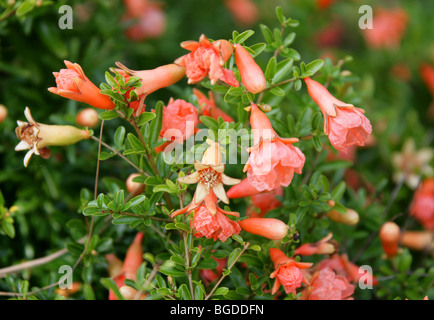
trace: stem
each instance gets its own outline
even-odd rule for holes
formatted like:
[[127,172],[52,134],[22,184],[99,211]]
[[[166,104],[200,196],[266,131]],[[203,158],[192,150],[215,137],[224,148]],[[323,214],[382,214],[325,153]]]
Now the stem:
[[[235,264],[239,259],[243,253],[247,250],[250,245],[250,243],[248,242],[246,243],[245,243],[243,248],[242,250],[230,266],[229,265],[228,271],[230,271]],[[209,294],[205,297],[205,300],[208,300],[214,293],[217,289],[221,283],[226,277],[227,276],[223,274]]]
[[[137,166],[125,156],[123,154],[106,143],[102,141],[101,142],[101,144],[105,147],[111,151],[116,153],[119,156],[133,167],[142,174],[148,177],[151,176],[143,170],[141,169]],[[92,139],[99,142],[101,140],[97,138],[93,136],[91,136],[91,140]]]

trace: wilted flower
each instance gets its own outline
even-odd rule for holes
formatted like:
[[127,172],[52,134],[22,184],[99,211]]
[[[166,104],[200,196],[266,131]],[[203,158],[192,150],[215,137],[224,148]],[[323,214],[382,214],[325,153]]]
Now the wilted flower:
[[335,98],[322,84],[307,77],[305,79],[309,94],[320,108],[324,117],[324,132],[329,138],[330,142],[336,149],[345,151],[349,147],[356,145],[363,146],[372,132],[372,127],[369,120],[364,115],[364,110],[345,103]]
[[250,155],[243,171],[247,173],[247,177],[250,184],[259,191],[271,191],[276,189],[281,186],[288,186],[291,182],[295,172],[301,174],[305,160],[305,156],[298,148],[293,146],[293,143],[298,142],[298,138],[280,138],[274,130],[269,119],[255,104],[252,103],[250,121],[254,138],[254,145],[248,149]]
[[415,218],[428,230],[434,231],[434,178],[427,178],[422,181],[420,187],[414,192],[413,199],[410,210],[410,214]]
[[188,83],[193,84],[202,81],[207,75],[213,84],[220,80],[234,87],[238,87],[239,83],[236,79],[234,74],[231,70],[223,68],[223,66],[233,53],[233,46],[228,40],[218,40],[211,42],[205,35],[201,35],[199,41],[185,41],[181,43],[181,47],[191,52],[177,59],[175,63],[179,64],[186,67],[186,74],[188,78]]
[[276,279],[273,286],[271,294],[274,295],[279,289],[280,285],[283,285],[284,289],[287,294],[291,293],[296,294],[296,289],[301,287],[302,282],[309,283],[303,274],[300,269],[305,269],[309,268],[313,265],[312,263],[296,262],[295,260],[288,257],[279,249],[275,248],[270,248],[270,256],[274,264],[275,271],[270,275],[270,279]]
[[294,255],[304,255],[323,254],[328,255],[332,254],[336,252],[337,244],[332,239],[333,234],[329,233],[328,235],[319,241],[315,243],[307,243],[302,245],[295,250]]
[[327,267],[316,272],[313,276],[311,280],[310,286],[303,291],[303,300],[350,300],[354,299],[350,297],[354,292],[355,286],[348,281],[347,278],[341,275],[336,275],[334,271],[331,268]]
[[239,70],[242,82],[246,89],[250,92],[256,94],[262,91],[266,88],[267,83],[264,74],[262,70],[247,50],[243,46],[239,44],[235,44],[235,58],[236,64]]
[[198,99],[199,107],[199,111],[201,115],[203,115],[211,117],[217,120],[221,116],[223,120],[227,122],[232,122],[234,121],[232,117],[231,117],[220,109],[220,108],[216,106],[213,92],[209,90],[209,98],[208,98],[199,90],[195,88],[193,88],[193,93]]
[[195,172],[186,176],[178,178],[178,182],[186,184],[192,184],[197,183],[197,186],[194,198],[194,203],[198,204],[203,201],[210,191],[212,190],[217,197],[219,199],[228,205],[229,200],[224,189],[223,184],[230,185],[234,185],[240,182],[240,180],[228,177],[224,174],[225,166],[222,162],[222,157],[219,144],[216,142],[210,142],[210,146],[205,151],[201,161],[195,161],[194,168],[195,166]]
[[116,106],[108,96],[100,93],[100,89],[96,86],[87,78],[79,64],[70,62],[65,60],[64,62],[67,68],[68,69],[62,69],[58,72],[53,72],[56,79],[56,83],[57,87],[53,87],[47,88],[50,92],[72,100],[83,102],[100,109],[112,109]]
[[405,10],[401,8],[397,8],[388,10],[383,8],[375,8],[374,12],[375,12],[373,20],[373,28],[367,28],[363,30],[363,35],[369,47],[374,49],[381,48],[398,48],[402,37],[406,29],[408,20],[408,16]]
[[163,34],[166,28],[166,16],[159,3],[152,2],[148,0],[124,0],[127,11],[123,19],[128,20],[136,20],[136,23],[126,29],[126,36],[133,41],[139,41],[150,38],[158,38]]
[[49,125],[38,123],[34,120],[28,107],[27,106],[24,113],[28,122],[24,122],[19,120],[17,122],[18,126],[15,130],[17,137],[22,141],[15,147],[15,151],[29,150],[24,159],[24,166],[27,167],[30,159],[33,154],[40,155],[46,158],[46,154],[49,158],[49,151],[47,147],[52,146],[64,146],[74,144],[84,139],[89,139],[91,136],[91,132],[87,130],[82,130],[72,126],[66,125]]
[[392,156],[392,163],[396,170],[393,176],[394,180],[398,182],[404,178],[407,185],[412,189],[416,188],[419,183],[419,179],[421,175],[430,175],[434,174],[433,168],[428,164],[434,156],[434,149],[430,148],[423,148],[416,150],[415,141],[410,138],[405,141],[401,152],[395,152]]

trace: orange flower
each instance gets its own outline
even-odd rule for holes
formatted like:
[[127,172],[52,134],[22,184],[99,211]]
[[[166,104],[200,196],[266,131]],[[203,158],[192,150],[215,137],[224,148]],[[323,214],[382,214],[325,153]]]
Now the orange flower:
[[317,0],[317,5],[319,8],[324,10],[329,8],[335,1],[336,0]]
[[363,35],[368,46],[373,49],[382,48],[398,48],[402,37],[406,29],[408,20],[408,16],[405,10],[401,8],[397,8],[389,10],[381,8],[374,8],[373,29],[363,29]]
[[302,245],[295,250],[294,255],[302,255],[325,254],[329,255],[336,252],[337,244],[333,242],[332,238],[333,234],[329,233],[328,235],[319,241],[315,243],[307,243]]
[[316,272],[312,277],[310,286],[303,292],[303,300],[354,300],[350,297],[354,292],[355,286],[350,283],[344,276],[340,275],[336,275],[334,271],[331,268],[327,267]]
[[235,58],[236,64],[240,72],[241,79],[243,84],[248,91],[255,94],[260,92],[265,89],[267,84],[264,74],[262,70],[247,50],[243,46],[239,44],[235,44]]
[[257,235],[259,235],[272,240],[280,240],[284,238],[287,234],[289,229],[288,225],[282,221],[274,218],[249,218],[239,221],[239,224],[244,231]]
[[[128,248],[124,259],[123,263],[115,256],[112,254],[106,255],[106,258],[109,264],[109,271],[110,275],[114,280],[119,289],[125,285],[125,279],[136,280],[136,273],[143,261],[143,249],[142,244],[144,233],[138,232],[135,237],[133,241]],[[117,300],[116,296],[112,290],[109,290],[109,300]]]
[[309,268],[314,264],[310,263],[296,262],[296,261],[286,256],[280,249],[274,248],[270,248],[270,256],[274,264],[275,271],[269,275],[271,279],[276,279],[273,286],[271,294],[274,295],[282,284],[284,289],[287,294],[291,293],[296,294],[296,289],[301,287],[302,282],[308,283],[303,273],[299,270]]
[[401,234],[400,241],[401,245],[413,250],[417,250],[421,251],[423,250],[432,251],[434,248],[434,232],[430,231],[422,230],[424,231],[406,231]]
[[219,108],[216,106],[213,92],[209,90],[209,98],[208,98],[199,90],[195,88],[193,88],[193,94],[198,98],[200,114],[211,117],[217,120],[220,116],[226,122],[234,122],[233,118],[228,115]]
[[185,140],[189,137],[194,134],[195,128],[198,124],[199,121],[198,116],[198,111],[196,107],[190,103],[184,100],[180,99],[176,99],[170,98],[168,105],[164,107],[163,112],[162,128],[159,136],[164,136],[165,132],[170,129],[174,129],[179,131],[179,136],[182,136],[182,140]]
[[140,78],[141,82],[141,86],[135,89],[134,90],[138,97],[146,96],[158,90],[172,85],[182,79],[185,75],[186,70],[184,67],[174,63],[161,66],[153,69],[147,70],[132,70],[128,68],[119,62],[115,62],[119,69],[114,69],[124,76],[134,76]]
[[124,0],[125,5],[127,10],[123,20],[137,20],[137,22],[126,30],[126,35],[130,40],[139,41],[150,38],[158,38],[163,34],[166,28],[166,16],[164,12],[161,8],[161,5],[147,0]]
[[97,87],[87,78],[79,64],[70,62],[65,60],[64,62],[67,68],[68,69],[62,69],[58,72],[53,72],[56,79],[56,83],[57,87],[53,87],[47,88],[50,92],[72,100],[83,102],[100,109],[112,109],[116,106],[111,99],[106,95],[100,93],[100,89]]
[[413,198],[410,210],[410,214],[415,218],[428,230],[434,230],[434,178],[427,178],[423,180],[419,187],[415,192]]
[[251,184],[250,183],[248,179],[246,179],[248,178],[244,179],[238,184],[230,188],[227,193],[228,198],[232,199],[235,198],[239,198],[251,196],[256,195],[260,193],[261,192],[257,189]]
[[230,70],[223,68],[224,63],[229,59],[233,52],[233,46],[228,40],[219,40],[212,42],[203,34],[200,37],[199,42],[195,41],[185,41],[181,43],[181,47],[191,52],[177,59],[177,60],[174,62],[186,67],[186,74],[188,78],[188,83],[193,84],[202,81],[207,75],[213,85],[219,80],[237,88],[239,84],[235,77],[234,73]]
[[307,77],[305,79],[309,94],[320,108],[324,116],[324,133],[329,136],[330,143],[337,149],[344,151],[349,147],[356,145],[363,146],[373,130],[369,120],[364,115],[364,110],[345,103],[333,97],[325,87],[319,83]]
[[78,113],[75,118],[76,122],[79,126],[83,126],[92,128],[97,126],[99,122],[99,118],[98,113],[95,109],[91,108],[85,108]]
[[347,209],[346,213],[343,213],[343,214],[338,211],[334,209],[330,211],[326,214],[329,218],[337,222],[348,225],[354,225],[358,223],[359,221],[359,216],[357,212],[355,210],[347,208]]
[[400,229],[398,225],[395,223],[390,221],[383,224],[383,225],[380,230],[379,234],[382,245],[384,252],[388,255],[386,256],[391,257],[395,256],[398,250],[398,246],[400,235]]
[[423,80],[430,92],[433,97],[434,97],[434,67],[430,65],[427,63],[422,63],[419,68],[420,74]]
[[261,211],[258,213],[252,212],[249,217],[265,217],[266,213],[272,210],[281,206],[282,204],[276,196],[283,196],[283,189],[284,188],[280,187],[270,192],[266,192],[254,195],[251,196],[252,204]]
[[221,275],[223,271],[227,264],[227,258],[216,258],[212,256],[212,259],[216,261],[218,265],[215,270],[211,269],[200,269],[199,271],[201,275],[204,280],[205,284],[208,284],[217,280]]
[[305,160],[305,156],[298,148],[293,146],[293,143],[298,142],[298,138],[280,138],[272,127],[270,122],[266,115],[259,109],[257,105],[252,104],[250,121],[254,138],[254,146],[248,149],[250,155],[243,171],[247,173],[247,177],[251,185],[259,191],[271,191],[276,189],[281,186],[288,186],[291,182],[295,172],[301,174]]
[[0,104],[0,123],[1,123],[7,118],[8,112],[7,108],[4,105]]
[[329,258],[323,260],[317,264],[317,269],[320,270],[329,267],[339,275],[343,275],[351,282],[356,283],[359,281],[360,277],[365,276],[365,281],[368,281],[375,285],[379,282],[373,275],[366,272],[365,273],[355,264],[348,260],[348,256],[345,254],[340,255],[336,253]]

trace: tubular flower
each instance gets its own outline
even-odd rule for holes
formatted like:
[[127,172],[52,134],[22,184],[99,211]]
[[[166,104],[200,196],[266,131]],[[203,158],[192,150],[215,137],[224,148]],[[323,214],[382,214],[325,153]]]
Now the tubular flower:
[[315,243],[307,243],[302,245],[296,249],[294,254],[297,255],[304,255],[323,254],[330,255],[336,252],[337,245],[332,239],[333,234],[329,233],[328,235],[319,241]]
[[337,222],[347,225],[354,225],[358,223],[359,221],[359,216],[357,212],[355,210],[347,208],[347,212],[343,214],[338,211],[334,209],[330,211],[326,214],[329,218]]
[[428,230],[434,231],[434,178],[426,178],[421,184],[414,194],[413,199],[410,210],[410,214],[415,218]]
[[199,106],[199,110],[200,114],[211,117],[217,120],[220,116],[226,122],[234,122],[233,118],[224,112],[219,108],[216,106],[213,92],[211,90],[209,93],[209,98],[208,98],[199,90],[195,88],[193,88],[193,94],[198,98]]
[[143,96],[145,97],[150,94],[158,90],[172,85],[182,79],[185,75],[186,70],[184,67],[174,63],[161,66],[154,69],[146,70],[142,70],[138,71],[129,69],[120,62],[116,62],[116,64],[120,69],[115,70],[124,75],[134,76],[140,78],[141,83],[140,87],[134,89],[135,93],[140,97]]
[[264,74],[262,70],[247,50],[243,46],[239,44],[235,44],[235,58],[236,64],[240,72],[241,79],[243,84],[249,92],[256,94],[262,91],[266,88],[267,83]]
[[315,272],[312,278],[310,286],[303,292],[303,300],[353,300],[351,296],[354,292],[355,286],[348,281],[344,276],[340,275],[336,275],[334,271],[328,267]]
[[[133,241],[128,248],[124,259],[123,264],[115,255],[106,255],[106,258],[109,264],[109,271],[110,275],[114,280],[118,288],[124,287],[125,283],[125,279],[136,280],[136,273],[143,261],[143,248],[142,244],[144,233],[138,232],[135,237]],[[116,296],[112,290],[109,290],[109,300],[117,300]]]
[[281,206],[282,204],[276,196],[283,196],[283,189],[284,188],[280,187],[275,190],[270,192],[266,192],[251,196],[252,204],[261,211],[257,214],[254,212],[251,213],[250,217],[265,217],[266,213],[272,210]]
[[289,229],[288,225],[282,221],[274,218],[249,218],[239,221],[241,228],[247,232],[257,235],[259,235],[272,240],[280,240],[284,238],[287,234]]
[[212,259],[216,261],[219,265],[214,269],[216,270],[210,269],[200,269],[199,271],[206,285],[215,281],[219,278],[227,264],[227,258],[216,258],[212,255]]
[[379,234],[382,245],[384,251],[388,257],[392,257],[395,256],[398,251],[398,246],[400,235],[400,229],[398,225],[395,223],[390,221],[383,224],[383,225],[380,230]]
[[324,131],[333,146],[338,150],[346,151],[347,148],[356,145],[363,146],[372,132],[372,127],[369,120],[364,115],[364,110],[345,103],[337,99],[321,84],[307,77],[305,79],[309,94],[320,108],[324,116]]
[[292,146],[293,143],[298,142],[298,138],[280,138],[274,130],[268,118],[259,108],[256,104],[252,104],[250,120],[254,139],[254,146],[249,148],[250,155],[243,171],[247,173],[247,177],[250,184],[259,191],[271,191],[276,189],[281,186],[288,186],[291,182],[295,172],[301,174],[305,161],[305,157],[299,148]]
[[431,231],[422,230],[424,231],[406,231],[401,234],[400,241],[401,245],[413,250],[417,250],[420,251],[425,250],[430,251],[434,250],[434,233]]
[[15,151],[21,151],[30,149],[24,157],[24,165],[26,168],[33,153],[34,154],[40,155],[45,158],[49,157],[49,151],[47,147],[52,146],[64,146],[74,144],[84,139],[89,139],[91,135],[90,131],[79,129],[73,126],[65,125],[49,125],[38,123],[34,120],[28,107],[27,106],[24,113],[28,122],[24,122],[19,120],[17,122],[18,126],[15,130],[17,137],[22,141],[15,147]]
[[193,84],[202,81],[207,75],[213,85],[219,80],[220,80],[234,87],[238,87],[239,83],[236,79],[234,74],[231,70],[223,68],[223,66],[233,53],[233,46],[228,40],[218,40],[211,42],[203,33],[200,37],[199,42],[195,41],[185,41],[181,43],[181,47],[191,52],[177,59],[177,60],[174,62],[186,67],[186,74],[189,84]]
[[286,256],[280,249],[274,248],[270,248],[270,256],[274,264],[275,270],[271,273],[270,278],[272,279],[276,279],[272,288],[271,294],[274,295],[282,284],[284,289],[287,294],[291,293],[296,294],[296,289],[301,287],[302,282],[309,284],[308,282],[303,274],[300,269],[310,268],[314,264],[310,263],[296,262],[296,261]]
[[148,0],[124,0],[127,11],[123,19],[127,20],[132,19],[136,19],[137,23],[133,25],[126,30],[126,36],[133,41],[139,41],[150,38],[156,38],[162,35],[166,28],[166,16],[159,3],[155,3]]
[[407,27],[408,17],[406,11],[401,8],[397,8],[392,10],[388,10],[381,8],[376,8],[373,23],[373,29],[368,28],[363,30],[363,35],[368,46],[374,49],[379,48],[398,48],[402,37]]
[[52,72],[56,79],[56,83],[57,87],[53,87],[47,88],[50,92],[72,100],[83,102],[100,109],[112,109],[116,106],[111,99],[106,95],[100,93],[100,89],[96,86],[87,78],[79,64],[70,62],[65,60],[64,62],[67,68],[68,69],[62,69],[58,72]]
[[189,175],[178,178],[178,182],[186,184],[192,184],[197,183],[197,186],[193,201],[194,203],[199,204],[203,201],[210,191],[212,190],[217,197],[219,199],[228,205],[229,200],[224,189],[223,184],[230,185],[234,185],[240,182],[240,180],[228,177],[224,173],[225,166],[222,162],[222,157],[219,144],[216,142],[210,142],[210,146],[205,151],[201,161],[195,161],[194,167],[196,171]]

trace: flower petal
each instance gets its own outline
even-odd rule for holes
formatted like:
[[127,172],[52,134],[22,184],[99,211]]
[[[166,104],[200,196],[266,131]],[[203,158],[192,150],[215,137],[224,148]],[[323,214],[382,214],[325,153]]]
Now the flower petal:
[[27,150],[31,148],[31,144],[30,146],[26,141],[22,140],[21,140],[19,144],[15,147],[15,151],[20,151]]
[[224,202],[224,203],[229,204],[229,200],[227,196],[224,188],[222,183],[218,183],[212,188],[214,192],[218,199],[219,199]]
[[198,182],[199,180],[199,173],[200,172],[196,171],[195,172],[189,175],[182,177],[180,177],[176,180],[179,182],[185,184],[193,184]]

